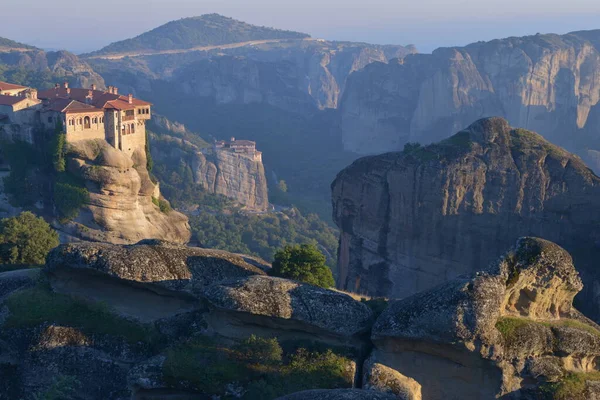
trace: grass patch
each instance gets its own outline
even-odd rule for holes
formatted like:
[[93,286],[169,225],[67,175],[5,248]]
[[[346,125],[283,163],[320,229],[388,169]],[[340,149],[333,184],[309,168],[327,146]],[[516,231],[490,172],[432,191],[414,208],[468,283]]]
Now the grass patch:
[[506,341],[508,341],[515,337],[515,336],[519,330],[525,327],[533,325],[543,326],[551,328],[560,327],[567,327],[585,331],[594,335],[600,337],[600,331],[591,326],[579,321],[570,319],[566,319],[555,321],[537,321],[516,317],[502,317],[497,320],[496,326]]
[[169,213],[172,209],[168,202],[167,201],[162,199],[158,199],[154,197],[152,197],[152,202],[159,208],[162,213]]
[[588,400],[587,386],[586,381],[600,381],[600,372],[582,373],[578,373],[570,372],[558,382],[545,384],[541,389],[543,393],[547,394],[552,400]]
[[245,393],[241,398],[253,400],[273,399],[286,394],[298,391],[317,388],[351,388],[353,378],[350,368],[350,360],[329,350],[322,352],[311,352],[305,349],[298,349],[292,353],[284,353],[276,339],[261,339],[253,336],[237,346],[225,346],[210,338],[200,337],[175,347],[167,351],[167,358],[163,366],[164,379],[171,386],[195,390],[207,394],[220,396],[225,394],[227,384],[234,382],[244,387]]
[[16,292],[9,296],[5,302],[11,312],[6,321],[4,328],[28,328],[37,326],[46,322],[79,328],[83,333],[90,335],[95,334],[103,334],[123,337],[128,342],[133,344],[141,342],[153,344],[160,340],[160,334],[151,326],[128,320],[113,313],[106,305],[95,303],[94,304],[75,299],[67,295],[54,293],[47,287],[41,284],[32,288]]

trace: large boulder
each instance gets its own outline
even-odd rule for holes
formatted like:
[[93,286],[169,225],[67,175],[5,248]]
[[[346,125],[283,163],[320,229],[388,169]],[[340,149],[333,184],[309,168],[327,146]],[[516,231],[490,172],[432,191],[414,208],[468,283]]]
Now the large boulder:
[[[257,275],[228,281],[211,286],[204,294],[218,315],[227,315],[236,319],[250,321],[255,325],[288,330],[300,331],[317,335],[331,336],[337,338],[351,339],[367,332],[372,322],[372,312],[368,307],[345,294],[281,278]],[[230,330],[231,334],[237,330]]]
[[423,398],[434,400],[452,398],[493,398],[497,396],[523,394],[526,388],[535,388],[547,381],[558,381],[571,372],[593,373],[600,353],[600,328],[572,307],[572,299],[582,288],[582,283],[568,253],[554,243],[535,238],[520,238],[516,246],[487,269],[472,276],[460,278],[392,304],[382,314],[373,327],[372,339],[376,347],[374,356],[378,363],[390,368],[422,385]]
[[45,269],[55,290],[106,302],[124,314],[141,320],[150,321],[167,318],[185,312],[191,311],[201,306],[205,290],[211,285],[223,280],[265,274],[262,269],[245,261],[244,257],[223,251],[194,248],[157,241],[144,241],[137,245],[118,245],[82,242],[60,245],[49,254]]
[[578,157],[547,141],[536,133],[511,127],[503,118],[487,118],[474,123],[466,129],[441,142],[427,146],[409,145],[405,151],[362,158],[341,172],[332,185],[334,218],[341,231],[338,264],[338,287],[349,291],[391,298],[403,298],[430,288],[462,275],[478,271],[498,257],[520,237],[527,236],[541,237],[563,247],[573,255],[586,286],[576,301],[580,309],[592,318],[600,318],[599,274],[595,264],[600,252],[600,179]]

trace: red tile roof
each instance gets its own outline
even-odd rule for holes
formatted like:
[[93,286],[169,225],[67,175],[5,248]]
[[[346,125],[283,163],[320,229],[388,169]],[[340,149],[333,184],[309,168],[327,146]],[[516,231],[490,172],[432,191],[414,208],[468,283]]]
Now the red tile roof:
[[132,109],[136,107],[152,105],[151,103],[141,100],[133,98],[131,105],[127,96],[109,93],[104,91],[79,88],[71,88],[68,93],[65,87],[60,87],[38,92],[38,98],[45,100],[56,98],[66,98],[75,100],[82,103],[87,103],[86,101],[91,91],[91,103],[94,107],[101,108],[111,108],[121,110]]
[[88,104],[83,103],[75,100],[63,98],[57,98],[49,100],[49,102],[44,109],[57,112],[66,113],[72,113],[95,112],[103,112],[103,110]]
[[23,86],[22,86],[0,81],[0,91],[7,90],[23,89],[23,90],[28,88]]
[[4,95],[0,95],[0,105],[14,105],[22,101],[27,100],[27,98],[25,97],[16,96]]

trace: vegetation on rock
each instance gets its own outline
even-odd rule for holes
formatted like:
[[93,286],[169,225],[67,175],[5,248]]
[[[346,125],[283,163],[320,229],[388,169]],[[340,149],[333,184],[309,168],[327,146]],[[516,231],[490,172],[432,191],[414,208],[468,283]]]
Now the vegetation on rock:
[[52,292],[50,288],[41,282],[38,286],[13,293],[6,299],[5,303],[11,313],[3,326],[3,329],[35,327],[45,323],[51,323],[79,328],[83,333],[90,335],[101,334],[118,336],[133,344],[140,342],[154,344],[160,340],[160,335],[153,326],[137,323],[119,316],[113,312],[106,306],[100,303],[90,303],[79,300],[67,295]]
[[353,376],[350,360],[329,350],[322,352],[311,352],[305,349],[299,349],[291,353],[284,354],[281,347],[276,339],[265,339],[253,336],[238,345],[231,347],[207,337],[199,337],[177,346],[167,351],[167,357],[163,366],[164,379],[171,386],[195,390],[205,394],[220,396],[226,395],[228,385],[232,383],[239,387],[240,397],[247,400],[270,400],[286,394],[302,390],[317,388],[343,388],[352,386]]
[[0,258],[3,264],[43,264],[49,251],[59,245],[59,240],[58,233],[51,228],[42,218],[36,216],[30,212],[23,212],[18,216],[10,218],[6,218],[0,221]]
[[74,219],[79,213],[80,208],[89,201],[89,192],[82,181],[67,173],[61,173],[58,177],[57,181],[54,187],[54,203],[61,219],[63,221]]
[[270,271],[271,275],[295,280],[326,288],[333,287],[335,284],[331,270],[325,264],[326,260],[325,256],[321,253],[315,245],[309,244],[302,244],[304,245],[286,246],[275,253],[273,267]]

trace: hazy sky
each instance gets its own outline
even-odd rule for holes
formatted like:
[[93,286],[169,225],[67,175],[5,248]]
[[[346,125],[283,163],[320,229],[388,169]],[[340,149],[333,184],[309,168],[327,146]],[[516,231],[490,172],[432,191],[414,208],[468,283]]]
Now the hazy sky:
[[255,24],[305,32],[320,38],[388,44],[415,44],[420,51],[428,52],[439,46],[463,45],[474,41],[539,33],[564,33],[575,30],[600,29],[600,0],[331,0],[46,0],[0,0],[0,36],[46,48],[63,48],[76,52],[91,51],[115,41],[135,36],[170,20],[210,13],[218,13]]

